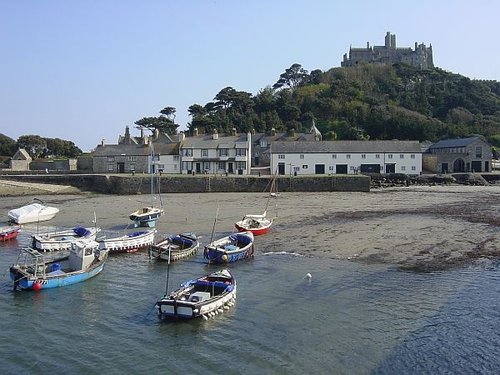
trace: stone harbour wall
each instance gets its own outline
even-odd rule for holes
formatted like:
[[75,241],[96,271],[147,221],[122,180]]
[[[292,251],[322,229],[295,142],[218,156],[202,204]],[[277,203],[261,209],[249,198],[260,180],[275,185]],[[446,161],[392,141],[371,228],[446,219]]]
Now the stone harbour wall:
[[[66,185],[72,186],[84,191],[88,191],[106,194],[147,194],[151,192],[151,184],[153,180],[154,191],[160,182],[160,193],[193,193],[216,192],[260,192],[269,191],[273,176],[243,176],[185,175],[179,176],[165,175],[152,178],[147,175],[114,175],[92,174],[45,174],[31,175],[2,175],[1,179],[38,183]],[[337,191],[370,192],[370,177],[361,175],[322,175],[320,176],[278,176],[277,181],[277,189],[281,192],[316,192]]]

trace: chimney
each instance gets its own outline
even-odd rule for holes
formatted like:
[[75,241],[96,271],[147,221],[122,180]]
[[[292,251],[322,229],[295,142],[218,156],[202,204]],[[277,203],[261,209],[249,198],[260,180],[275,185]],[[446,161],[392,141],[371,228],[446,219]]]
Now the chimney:
[[194,128],[193,130],[193,134],[194,136],[198,136],[198,128]]
[[237,136],[237,129],[236,128],[232,128],[232,134],[233,136]]
[[251,131],[252,135],[255,135],[256,133],[255,127],[254,129],[253,127]]
[[275,136],[276,135],[276,131],[274,127],[271,129],[271,136]]
[[218,140],[218,134],[217,129],[215,129],[213,130],[213,134],[212,136],[213,140]]
[[101,140],[101,146],[104,146],[105,144],[105,140],[103,137]]
[[153,139],[156,140],[159,138],[159,129],[155,128],[154,133]]
[[181,142],[185,140],[185,136],[184,132],[179,132],[178,135],[178,142]]

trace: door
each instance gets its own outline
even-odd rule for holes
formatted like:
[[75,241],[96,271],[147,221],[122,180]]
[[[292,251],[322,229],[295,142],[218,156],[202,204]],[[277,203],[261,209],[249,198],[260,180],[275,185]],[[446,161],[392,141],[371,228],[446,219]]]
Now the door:
[[285,173],[285,163],[278,163],[278,174],[280,175],[284,175]]
[[442,163],[441,172],[444,173],[448,173],[449,169],[448,167],[448,163]]
[[196,165],[196,173],[199,174],[201,173],[201,163],[197,162]]
[[348,172],[348,165],[346,164],[337,164],[336,167],[336,174],[347,174]]
[[125,171],[125,163],[123,162],[119,162],[118,164],[117,162],[117,167],[118,173],[124,173]]
[[474,173],[482,172],[481,165],[482,164],[481,161],[472,161],[471,164],[472,172]]
[[315,167],[315,174],[325,174],[325,165],[323,164],[316,164]]
[[233,174],[234,173],[233,164],[232,162],[228,162],[228,172],[229,174]]
[[395,173],[395,163],[389,163],[391,164],[386,164],[386,169],[385,173]]

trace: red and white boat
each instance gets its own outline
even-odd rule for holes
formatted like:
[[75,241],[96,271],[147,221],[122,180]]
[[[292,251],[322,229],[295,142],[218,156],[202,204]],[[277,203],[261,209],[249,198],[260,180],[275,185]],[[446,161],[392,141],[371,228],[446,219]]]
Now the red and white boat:
[[261,235],[267,233],[270,229],[273,223],[273,219],[267,217],[267,210],[262,214],[248,214],[244,216],[241,220],[235,223],[235,227],[239,232],[247,231],[252,232],[253,236]]
[[247,214],[239,221],[235,223],[235,228],[240,232],[246,231],[251,232],[254,236],[263,235],[269,231],[273,223],[273,218],[267,216],[267,212],[270,202],[271,198],[275,198],[278,196],[276,182],[276,177],[277,177],[276,173],[271,181],[271,186],[269,194],[267,201],[266,208],[263,214]]
[[21,227],[17,225],[13,226],[6,226],[0,227],[0,241],[7,241],[16,238],[21,230]]

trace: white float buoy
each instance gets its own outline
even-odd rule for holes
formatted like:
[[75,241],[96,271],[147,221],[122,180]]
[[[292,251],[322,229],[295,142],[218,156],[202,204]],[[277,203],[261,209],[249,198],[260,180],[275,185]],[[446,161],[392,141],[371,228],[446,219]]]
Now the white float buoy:
[[307,273],[305,276],[305,278],[309,279],[309,281],[312,277],[311,273]]

